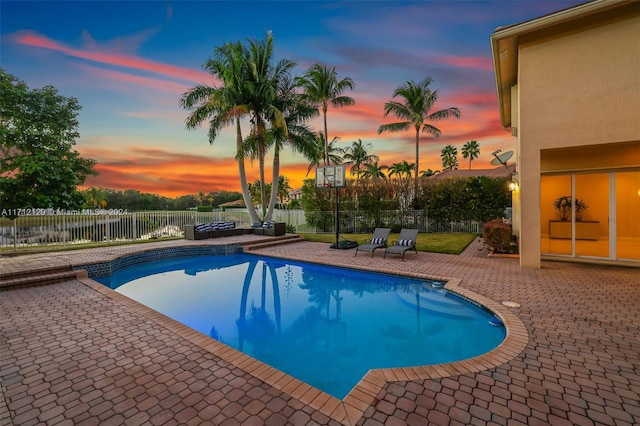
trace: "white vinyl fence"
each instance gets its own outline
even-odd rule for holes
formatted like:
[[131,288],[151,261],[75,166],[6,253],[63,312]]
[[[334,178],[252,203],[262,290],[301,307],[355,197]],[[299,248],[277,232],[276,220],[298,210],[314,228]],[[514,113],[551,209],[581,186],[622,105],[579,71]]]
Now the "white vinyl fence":
[[[224,211],[205,212],[189,211],[170,211],[128,212],[115,209],[78,211],[78,214],[51,214],[47,212],[25,212],[12,221],[5,217],[0,219],[0,248],[12,248],[40,246],[84,244],[100,242],[105,243],[182,237],[184,233],[184,225],[220,221],[234,221],[237,227],[251,227],[249,215],[246,209],[232,209]],[[285,222],[297,228],[305,223],[304,210],[275,210],[272,219],[279,222]]]
[[[403,228],[410,228],[417,229],[422,233],[456,233],[460,232],[475,233],[482,233],[483,222],[471,219],[450,219],[446,213],[440,212],[427,212],[423,210],[407,210],[403,211],[393,210],[374,213],[363,211],[339,211],[341,233],[370,233],[377,227],[386,227],[391,228],[392,232],[398,232]],[[312,213],[312,217],[308,219],[316,233],[335,233],[335,211],[323,211]],[[503,214],[504,219],[510,218],[511,210],[507,209]]]
[[[108,243],[184,237],[184,225],[220,221],[234,221],[237,227],[251,227],[249,215],[246,209],[231,209],[224,211],[205,212],[189,211],[166,211],[130,212],[106,209],[102,210],[81,211],[75,214],[22,214],[13,220],[4,217],[0,218],[0,249],[15,249],[42,246],[69,245],[99,243]],[[375,227],[386,226],[398,230],[402,227],[418,229],[422,232],[463,232],[482,233],[482,222],[467,220],[450,221],[442,218],[442,215],[430,215],[423,211],[386,211],[380,212],[374,217],[367,212],[357,211],[340,211],[340,232],[345,233],[371,233]],[[297,232],[333,233],[335,224],[335,212],[315,212],[310,215],[315,216],[314,227],[307,223],[307,218],[303,210],[274,210],[272,220],[292,225]],[[510,218],[510,211],[506,211],[505,218]]]

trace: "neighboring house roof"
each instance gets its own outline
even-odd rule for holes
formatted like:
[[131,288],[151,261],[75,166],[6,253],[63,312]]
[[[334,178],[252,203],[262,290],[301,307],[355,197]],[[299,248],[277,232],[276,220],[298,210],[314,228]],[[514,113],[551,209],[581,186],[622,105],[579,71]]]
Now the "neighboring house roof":
[[633,0],[593,0],[534,19],[520,23],[497,28],[491,38],[491,43],[501,122],[502,127],[506,129],[512,125],[511,108],[511,87],[517,84],[518,66],[518,46],[523,37],[527,41],[544,37],[552,37],[562,33],[579,29],[601,25],[611,19],[621,19],[626,16],[632,16],[640,12],[640,2]]
[[237,200],[224,203],[219,205],[219,207],[245,207],[245,204],[243,200],[241,199]]
[[297,188],[295,189],[294,189],[288,193],[289,197],[294,197],[302,194],[302,188]]
[[516,168],[515,164],[509,164],[507,167],[501,166],[491,169],[482,169],[462,170],[458,169],[454,170],[447,170],[431,176],[432,179],[440,180],[450,178],[464,178],[484,176],[496,178],[503,177],[511,177],[515,172]]

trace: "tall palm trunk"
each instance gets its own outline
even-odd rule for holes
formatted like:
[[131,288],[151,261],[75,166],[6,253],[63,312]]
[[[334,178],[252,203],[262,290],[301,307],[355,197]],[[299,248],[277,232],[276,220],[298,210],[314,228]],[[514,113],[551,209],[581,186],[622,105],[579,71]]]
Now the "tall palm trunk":
[[414,189],[417,193],[418,184],[419,164],[419,131],[420,127],[416,125],[416,154],[414,182]]
[[261,190],[260,194],[261,196],[261,207],[263,219],[265,218],[267,209],[266,202],[265,174],[264,168],[265,164],[265,138],[266,132],[264,123],[260,117],[257,117],[258,154],[259,158],[259,167]]
[[253,204],[247,183],[244,159],[244,156],[240,155],[242,148],[242,136],[240,124],[240,120],[236,118],[237,132],[236,140],[238,168],[243,200],[247,208],[252,226],[256,227],[261,224],[261,222]]
[[324,149],[324,163],[325,167],[330,165],[329,158],[329,146],[328,137],[327,116],[327,112],[328,106],[324,104],[323,109],[324,131],[325,140],[324,141],[325,148]]
[[278,197],[277,197],[279,182],[279,169],[280,165],[279,156],[279,145],[276,141],[274,148],[273,168],[272,173],[272,184],[269,204],[267,214],[266,212],[265,221],[269,221],[272,220],[272,217]]

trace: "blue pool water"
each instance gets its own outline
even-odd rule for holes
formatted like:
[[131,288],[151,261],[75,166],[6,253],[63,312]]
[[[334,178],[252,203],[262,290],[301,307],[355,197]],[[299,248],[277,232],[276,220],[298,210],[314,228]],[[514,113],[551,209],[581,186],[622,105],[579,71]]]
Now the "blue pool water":
[[427,281],[243,254],[208,256],[164,260],[134,266],[96,280],[123,294],[188,326],[208,335],[340,399],[344,397],[370,369],[436,364],[461,360],[489,352],[505,339],[505,328],[489,325],[492,314],[443,289],[436,289]]

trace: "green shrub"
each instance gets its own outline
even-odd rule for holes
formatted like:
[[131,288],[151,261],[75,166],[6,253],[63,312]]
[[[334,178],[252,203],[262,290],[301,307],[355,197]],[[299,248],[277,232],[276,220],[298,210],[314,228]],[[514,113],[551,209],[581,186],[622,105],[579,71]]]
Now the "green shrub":
[[512,237],[512,233],[511,226],[507,224],[501,219],[498,218],[490,221],[484,224],[482,229],[483,231],[483,237],[486,244],[497,253],[506,253],[510,252]]

